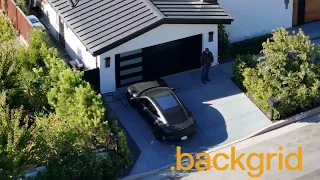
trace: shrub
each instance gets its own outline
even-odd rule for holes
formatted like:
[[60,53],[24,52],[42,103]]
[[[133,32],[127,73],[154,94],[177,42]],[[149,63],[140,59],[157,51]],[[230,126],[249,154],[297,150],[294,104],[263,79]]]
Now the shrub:
[[315,48],[316,60],[319,61],[320,59],[320,45],[319,45]]
[[254,54],[260,54],[261,50],[263,49],[262,44],[269,38],[273,36],[270,34],[266,34],[268,35],[265,35],[249,39],[231,44],[230,53],[231,56],[235,57],[239,55]]
[[13,39],[15,36],[15,31],[11,24],[8,22],[4,15],[0,14],[0,43],[1,43],[8,40]]
[[254,68],[246,68],[243,74],[244,79],[243,83],[248,92],[254,99],[259,107],[267,112],[269,111],[268,98],[272,96],[280,100],[280,106],[275,109],[275,117],[278,118],[285,116],[293,115],[301,111],[320,105],[316,98],[319,93],[319,83],[320,79],[319,68],[311,61],[314,48],[310,41],[309,37],[304,34],[301,30],[297,33],[295,32],[291,35],[283,28],[277,30],[273,35],[272,40],[267,40],[263,45],[264,61],[259,64]]
[[28,13],[27,7],[26,4],[26,0],[14,0],[19,8],[20,8],[25,15],[29,14]]
[[230,43],[229,36],[225,29],[225,26],[221,24],[219,24],[218,29],[218,45],[219,63],[220,63],[227,59],[229,54],[230,48]]
[[[42,164],[47,166],[47,170],[39,175],[39,179],[116,179],[126,166],[133,162],[126,140],[126,136],[114,121],[107,121],[106,116],[107,111],[104,106],[101,95],[97,95],[88,82],[82,80],[83,73],[68,68],[62,59],[57,58],[57,51],[49,46],[42,31],[32,30],[29,47],[9,46],[10,40],[0,45],[0,70],[0,77],[3,81],[0,84],[0,133],[0,179],[10,177],[17,179],[22,173],[23,165],[38,165]],[[115,141],[106,141],[109,133],[115,134],[118,140],[118,149],[117,153],[110,147],[114,147]],[[10,92],[13,88],[16,92],[10,94],[11,99],[1,97],[1,92]],[[107,156],[100,156],[96,151],[102,147],[108,152]],[[32,117],[27,119],[24,117]]]
[[232,68],[232,72],[235,80],[242,89],[244,88],[243,84],[244,78],[243,74],[246,68],[254,68],[256,65],[257,64],[256,57],[253,55],[247,54],[249,55],[239,55],[236,59],[235,64],[233,64]]

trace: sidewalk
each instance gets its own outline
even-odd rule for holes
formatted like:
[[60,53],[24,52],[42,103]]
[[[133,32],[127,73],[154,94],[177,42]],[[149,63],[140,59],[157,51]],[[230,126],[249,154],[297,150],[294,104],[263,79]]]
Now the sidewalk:
[[[320,156],[319,152],[320,146],[319,142],[320,136],[320,114],[318,114],[298,122],[268,133],[252,138],[234,145],[236,149],[237,154],[244,153],[248,154],[253,152],[262,153],[279,153],[279,146],[283,147],[282,153],[285,155],[292,152],[297,153],[298,146],[302,146],[303,150],[303,171],[292,171],[286,170],[285,165],[283,171],[280,171],[273,167],[277,167],[278,163],[276,160],[271,160],[271,171],[265,171],[263,175],[259,179],[282,179],[291,180],[298,178],[306,180],[318,177],[320,170]],[[252,172],[256,173],[256,171],[247,170],[243,171],[238,168],[235,170],[218,171],[214,169],[207,171],[196,171],[195,169],[188,172],[172,172],[169,168],[154,174],[144,177],[139,179],[147,180],[180,179],[214,179],[218,180],[231,179],[242,179],[240,180],[253,179],[248,176],[247,172]],[[215,152],[210,153],[210,157],[219,152],[230,154],[230,147],[226,147]],[[218,162],[218,166],[224,166],[225,164],[230,162],[221,158]],[[253,166],[259,164],[258,159],[252,159]],[[241,159],[243,164],[245,164],[246,157]],[[296,162],[292,162],[292,164],[296,164]]]

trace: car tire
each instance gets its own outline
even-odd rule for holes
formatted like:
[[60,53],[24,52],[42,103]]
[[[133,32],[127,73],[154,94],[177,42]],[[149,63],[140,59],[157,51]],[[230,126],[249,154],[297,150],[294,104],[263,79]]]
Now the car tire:
[[134,107],[134,103],[131,99],[130,101],[130,96],[128,92],[126,95],[128,103],[131,107]]
[[153,133],[156,139],[156,140],[161,141],[163,141],[163,136],[160,136],[159,133],[158,134],[154,128],[153,129]]

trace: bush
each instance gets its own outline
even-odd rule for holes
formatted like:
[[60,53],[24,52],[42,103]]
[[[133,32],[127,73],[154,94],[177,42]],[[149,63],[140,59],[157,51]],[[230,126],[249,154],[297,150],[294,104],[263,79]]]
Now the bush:
[[243,72],[244,72],[246,68],[254,68],[256,65],[257,64],[256,57],[253,55],[247,54],[249,55],[239,55],[236,59],[235,64],[233,64],[232,68],[232,72],[235,80],[238,85],[243,89],[244,89],[243,83],[244,79]]
[[[104,106],[101,95],[97,95],[88,82],[82,80],[83,73],[68,68],[62,59],[57,58],[57,51],[49,46],[43,31],[33,30],[30,38],[29,47],[9,46],[10,40],[0,45],[0,70],[0,78],[4,80],[0,83],[0,115],[4,118],[0,118],[0,177],[5,179],[9,177],[18,178],[22,173],[24,165],[47,165],[47,170],[39,175],[38,179],[116,179],[125,168],[133,161],[126,140],[124,132],[117,126],[116,122],[107,120],[106,116],[107,112]],[[106,141],[110,133],[115,134],[118,140],[118,152],[108,147],[114,147],[115,141]],[[103,148],[108,152],[106,156],[100,156],[96,151]],[[1,96],[2,92],[10,92],[10,98]]]
[[316,60],[319,61],[320,59],[320,45],[318,45],[315,50],[316,56]]
[[265,35],[242,41],[231,44],[230,53],[231,56],[236,57],[239,55],[254,54],[260,54],[262,49],[263,49],[262,44],[269,38],[273,36],[270,34],[266,34],[268,35]]
[[26,0],[14,0],[19,8],[20,8],[25,15],[29,14],[28,13],[27,7],[26,4]]
[[0,14],[0,43],[5,42],[3,41],[7,41],[14,38],[15,36],[15,31],[11,24],[8,22],[4,15]]
[[310,39],[301,30],[297,33],[290,35],[288,33],[283,27],[274,33],[272,39],[264,43],[263,44],[263,53],[265,56],[262,62],[253,68],[246,68],[242,74],[244,78],[243,84],[258,106],[266,112],[269,112],[268,98],[272,96],[280,100],[280,106],[275,109],[275,117],[277,118],[290,116],[311,108],[315,107],[320,104],[316,97],[320,94],[320,88],[319,84],[320,80],[319,68],[312,61],[312,54],[314,47],[311,43]]
[[220,63],[227,59],[229,54],[230,48],[230,43],[229,36],[225,29],[225,26],[221,24],[219,24],[218,29],[218,45],[219,63]]

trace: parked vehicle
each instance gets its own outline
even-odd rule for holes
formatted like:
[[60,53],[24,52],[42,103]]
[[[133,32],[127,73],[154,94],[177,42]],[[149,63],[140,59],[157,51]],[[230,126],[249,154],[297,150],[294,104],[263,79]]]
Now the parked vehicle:
[[32,23],[33,27],[36,28],[45,29],[44,25],[43,25],[35,15],[31,15],[27,16],[28,20]]
[[175,89],[169,87],[167,83],[161,79],[160,80],[154,81],[143,82],[132,85],[127,88],[126,96],[128,101],[130,105],[140,112],[143,117],[150,123],[154,134],[157,140],[185,140],[196,132],[197,128],[196,121],[191,113],[182,103],[179,99],[174,93]]

